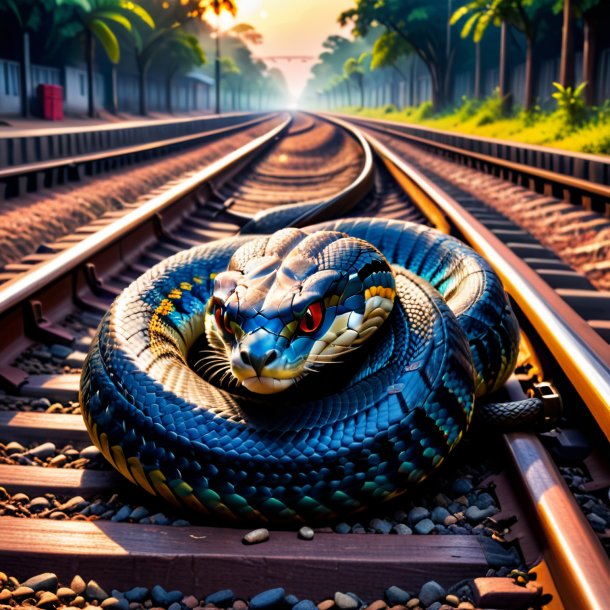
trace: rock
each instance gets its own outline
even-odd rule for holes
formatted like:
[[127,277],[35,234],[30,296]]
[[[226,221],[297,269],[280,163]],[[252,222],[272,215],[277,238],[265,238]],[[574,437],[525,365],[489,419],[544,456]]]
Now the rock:
[[151,591],[151,595],[154,602],[160,605],[168,606],[174,602],[182,600],[183,595],[182,591],[177,590],[167,592],[163,587],[159,585],[155,585]]
[[207,596],[204,600],[206,604],[212,604],[219,608],[226,608],[231,607],[233,603],[235,598],[234,592],[230,589],[224,589],[211,594]]
[[462,601],[458,606],[458,610],[476,610],[475,605],[468,601]]
[[294,595],[290,594],[285,596],[284,600],[285,604],[290,605],[288,606],[292,607],[298,603],[299,599]]
[[426,518],[416,523],[414,527],[415,532],[420,535],[427,535],[435,529],[435,525],[432,520]]
[[116,610],[129,610],[129,602],[124,598],[118,598],[113,596],[107,598],[101,603],[101,607],[105,609]]
[[448,527],[449,526],[457,523],[457,518],[453,515],[448,515],[443,522],[444,525]]
[[71,602],[72,606],[81,607],[85,605],[85,600],[82,596],[78,596]]
[[182,607],[180,603],[178,602],[173,602],[168,608],[168,610],[182,610]]
[[254,544],[264,542],[268,540],[270,536],[269,531],[265,528],[259,528],[247,533],[243,538],[242,542],[246,544]]
[[391,586],[384,591],[384,597],[388,603],[388,604],[392,606],[402,604],[406,604],[412,596],[411,594],[397,586]]
[[234,601],[233,606],[233,610],[248,610],[248,605],[244,600],[238,599]]
[[444,588],[440,584],[435,581],[429,581],[421,587],[418,597],[420,601],[424,606],[428,606],[437,601],[444,599],[446,592]]
[[44,607],[53,604],[59,603],[59,599],[56,594],[50,591],[44,591],[40,597],[36,605],[39,607]]
[[376,533],[385,534],[389,534],[392,528],[392,523],[385,519],[375,518],[371,520],[369,525]]
[[191,524],[188,520],[182,519],[176,519],[170,524],[174,527],[187,527],[191,525]]
[[137,506],[139,507],[134,508],[132,512],[130,513],[129,518],[130,520],[137,521],[148,516],[149,516],[149,512],[146,508],[142,506]]
[[[11,497],[4,487],[0,487],[0,501],[4,502],[9,501]],[[1,576],[0,577],[0,586],[6,582],[6,579],[3,581]],[[0,575],[3,575],[6,577],[6,575],[4,572],[0,572]]]
[[[94,580],[90,580],[86,585],[85,594],[86,597],[92,600],[102,601],[109,597],[105,590]],[[71,587],[75,590],[73,586]]]
[[48,591],[55,591],[58,583],[58,579],[56,575],[52,573],[43,573],[32,577],[21,584],[24,586],[29,587],[35,591],[45,590]]
[[318,607],[317,607],[315,603],[310,600],[304,599],[305,600],[300,600],[297,604],[292,607],[292,610],[317,610]]
[[335,604],[334,599],[327,599],[317,604],[317,606],[318,610],[330,610],[333,608],[335,608]]
[[48,499],[44,497],[38,497],[33,499],[28,503],[27,507],[29,511],[33,513],[37,513],[50,508],[50,503]]
[[55,456],[48,462],[50,466],[58,468],[63,466],[68,460],[66,456],[62,454],[59,454]]
[[454,493],[462,495],[470,492],[473,488],[472,482],[468,479],[464,478],[460,478],[453,481],[451,488]]
[[0,604],[7,604],[9,603],[13,596],[12,592],[10,590],[6,589],[2,589],[0,592]]
[[29,587],[19,586],[12,593],[13,598],[16,600],[21,600],[27,598],[32,598],[36,596],[34,590]]
[[440,610],[442,606],[441,602],[437,601],[428,606],[426,610]]
[[486,492],[482,492],[476,497],[475,504],[479,509],[485,509],[495,504],[495,500],[490,494]]
[[12,441],[5,446],[5,450],[8,455],[18,454],[26,452],[26,448],[22,445],[16,441]]
[[425,507],[417,506],[410,510],[408,514],[408,521],[410,525],[413,525],[424,519],[429,518],[430,512]]
[[420,601],[417,597],[413,598],[407,602],[406,607],[407,609],[415,608],[420,605]]
[[383,600],[376,600],[367,606],[366,606],[365,610],[384,610],[388,607],[387,606],[386,602]]
[[435,523],[440,524],[444,523],[444,521],[450,514],[445,508],[438,506],[431,511],[430,519]]
[[466,518],[471,521],[477,522],[482,521],[486,518],[495,514],[499,511],[494,505],[482,510],[475,505],[469,507],[463,512]]
[[335,532],[341,534],[345,534],[350,533],[351,529],[351,528],[348,523],[342,522],[335,526]]
[[449,506],[450,500],[448,496],[442,493],[439,493],[434,497],[434,501],[433,499],[435,505],[441,507],[446,508]]
[[[461,497],[456,498],[456,502],[461,505],[464,506],[469,506],[469,502],[468,498],[464,495],[460,496]],[[455,511],[451,511],[449,512],[453,512]]]
[[79,457],[90,460],[94,460],[101,456],[100,450],[94,445],[91,445],[86,447],[79,452]]
[[74,496],[67,501],[63,504],[58,507],[60,511],[61,510],[65,512],[79,511],[89,504],[85,499],[80,496]]
[[86,584],[82,578],[77,574],[72,580],[70,585],[70,589],[72,589],[77,595],[81,595],[85,592],[86,588]]
[[56,451],[56,447],[54,443],[50,442],[46,442],[31,449],[27,451],[27,455],[43,460],[53,455]]
[[46,409],[51,406],[51,401],[46,398],[42,397],[44,398],[39,398],[32,401],[30,404],[33,408],[38,409]]
[[251,610],[273,610],[282,608],[284,602],[285,592],[283,588],[274,588],[261,592],[250,599],[249,608]]
[[360,602],[355,596],[348,593],[336,592],[334,597],[335,605],[342,610],[355,610],[360,607]]
[[156,514],[155,514],[150,517],[150,521],[152,524],[159,525],[170,525],[172,520],[162,513],[158,513]]
[[57,590],[57,595],[61,601],[69,601],[73,600],[76,596],[76,593],[70,588],[66,587],[62,587]]
[[392,529],[393,532],[399,535],[410,535],[413,533],[410,527],[403,523],[399,523],[395,525],[394,525]]
[[127,520],[132,512],[132,508],[128,505],[124,505],[112,516],[111,521],[116,522],[123,522]]
[[199,601],[198,600],[195,596],[191,595],[187,596],[185,596],[182,600],[182,604],[191,610],[199,605]]
[[50,349],[51,353],[55,357],[64,359],[73,352],[73,348],[71,347],[59,344],[53,344]]
[[299,529],[298,533],[298,537],[304,540],[312,540],[314,537],[314,531],[311,527],[304,526]]
[[451,595],[447,595],[445,599],[446,603],[452,606],[456,607],[458,606],[460,602],[459,597],[455,596],[457,595],[449,594]]
[[124,592],[124,596],[127,601],[132,602],[143,602],[147,598],[149,594],[149,590],[144,587],[134,587],[128,591]]

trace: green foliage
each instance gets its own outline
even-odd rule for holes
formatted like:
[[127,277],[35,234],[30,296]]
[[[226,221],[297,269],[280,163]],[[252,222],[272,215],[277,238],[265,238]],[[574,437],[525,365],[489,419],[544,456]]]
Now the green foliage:
[[397,107],[393,104],[386,104],[383,108],[382,110],[384,114],[395,113],[399,112],[398,111]]
[[414,120],[419,121],[427,119],[432,117],[434,113],[434,109],[433,105],[431,101],[426,101],[419,106],[411,115]]
[[481,102],[477,111],[474,115],[476,126],[483,126],[500,120],[504,114],[504,99],[500,96],[498,88],[496,89],[493,94]]
[[481,106],[481,101],[479,100],[469,98],[466,96],[462,96],[462,102],[460,106],[456,111],[456,116],[461,122],[465,121],[469,119],[477,113]]
[[585,102],[582,95],[587,83],[583,82],[575,88],[569,86],[565,87],[554,81],[553,86],[558,90],[552,94],[553,98],[557,100],[558,110],[563,119],[565,126],[569,129],[573,129],[581,125],[585,118]]
[[540,121],[543,117],[542,109],[539,104],[535,104],[528,110],[524,110],[519,114],[519,118],[523,121],[524,126],[529,127],[533,126]]

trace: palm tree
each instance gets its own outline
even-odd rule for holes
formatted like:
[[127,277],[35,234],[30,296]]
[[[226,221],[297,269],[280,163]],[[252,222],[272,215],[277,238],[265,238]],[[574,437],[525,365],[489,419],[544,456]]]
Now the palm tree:
[[38,31],[43,21],[51,15],[57,7],[55,0],[0,0],[0,13],[11,13],[17,24],[21,38],[20,51],[20,93],[21,113],[22,117],[28,117],[30,113],[29,103],[30,93],[30,73],[31,69],[30,54],[30,33]]
[[209,9],[216,15],[215,55],[215,113],[219,115],[221,110],[220,99],[221,68],[220,47],[220,16],[224,10],[235,17],[237,13],[237,6],[235,0],[201,0],[198,5],[197,12],[202,18]]
[[[129,32],[134,31],[130,19],[136,17],[152,30],[155,26],[153,19],[145,9],[131,0],[58,0],[63,4],[73,6],[76,10],[76,16],[86,37],[86,55],[88,86],[88,116],[95,117],[95,89],[94,78],[95,40],[98,40],[112,64],[117,64],[120,59],[120,45],[117,37],[111,28],[109,24],[118,24]],[[68,28],[74,24],[67,24]]]
[[370,53],[362,53],[358,59],[352,57],[346,60],[343,66],[343,70],[346,77],[354,81],[360,90],[360,95],[361,107],[364,107],[364,86],[365,64],[366,60],[370,57]]

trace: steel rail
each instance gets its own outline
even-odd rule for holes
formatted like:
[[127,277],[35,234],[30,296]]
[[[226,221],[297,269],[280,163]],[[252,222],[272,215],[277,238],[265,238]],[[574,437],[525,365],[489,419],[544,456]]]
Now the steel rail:
[[566,608],[578,608],[582,610],[604,610],[608,608],[608,594],[610,590],[610,562],[603,548],[545,448],[535,434],[520,432],[505,434],[503,440],[513,461],[528,499],[533,507],[540,530],[547,545],[545,557]]
[[[376,121],[357,118],[349,119],[354,122],[384,133],[440,150],[504,169],[518,174],[527,175],[565,187],[603,198],[606,202],[610,202],[610,186],[552,171],[538,168],[476,152],[406,133],[385,124],[379,125]],[[448,135],[463,135],[447,132],[439,132]],[[501,141],[496,144],[508,144],[510,143]],[[513,141],[509,144],[516,145]]]
[[292,118],[288,117],[279,125],[236,150],[217,160],[198,172],[115,221],[45,262],[39,263],[23,274],[7,282],[0,287],[0,314],[5,313],[45,286],[68,273],[105,247],[131,232],[147,220],[155,216],[172,204],[188,195],[195,189],[209,181],[228,168],[243,160],[278,136],[290,125]]
[[269,114],[243,122],[206,131],[202,131],[192,134],[159,140],[92,153],[71,156],[50,160],[11,166],[0,169],[0,180],[29,175],[61,168],[72,167],[89,163],[114,159],[120,157],[164,148],[192,142],[226,134],[256,125],[272,118],[274,114]]
[[[438,207],[476,251],[486,258],[501,278],[508,292],[533,324],[606,434],[610,436],[610,364],[606,342],[541,279],[491,232],[438,187],[373,137],[367,134],[368,139],[376,153],[399,170]],[[607,597],[610,585],[610,564],[600,543],[540,441],[530,433],[504,434],[504,441],[534,508],[548,549],[547,560],[556,585],[566,606],[586,610],[600,610],[607,607]],[[429,212],[424,205],[422,212]]]
[[524,262],[483,225],[440,188],[390,150],[377,139],[367,134],[367,138],[376,152],[394,165],[433,201],[476,251],[486,258],[503,281],[504,286],[542,337],[606,435],[610,437],[610,351],[606,342],[545,282]]

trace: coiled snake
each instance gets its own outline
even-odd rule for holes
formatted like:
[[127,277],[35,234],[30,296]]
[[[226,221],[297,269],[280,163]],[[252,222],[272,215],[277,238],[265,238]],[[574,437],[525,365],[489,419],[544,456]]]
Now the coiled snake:
[[177,254],[151,269],[118,297],[102,321],[84,367],[81,382],[81,404],[90,436],[106,457],[129,480],[175,504],[238,522],[318,522],[398,496],[437,467],[460,439],[471,421],[474,398],[500,387],[514,368],[518,344],[518,326],[500,282],[486,262],[458,240],[421,225],[388,220],[355,219],[330,222],[303,230],[286,229],[270,236],[242,236],[212,243]]

